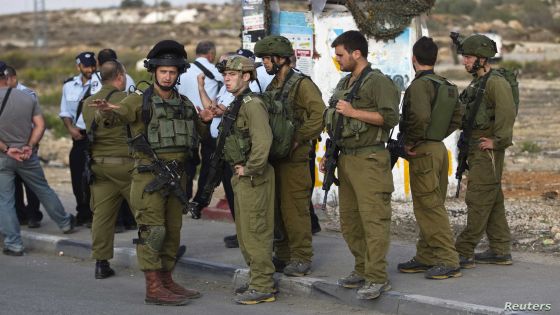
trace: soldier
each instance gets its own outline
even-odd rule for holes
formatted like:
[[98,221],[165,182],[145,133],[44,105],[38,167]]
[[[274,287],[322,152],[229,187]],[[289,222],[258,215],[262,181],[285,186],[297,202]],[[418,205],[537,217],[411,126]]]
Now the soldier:
[[268,114],[262,100],[251,92],[249,88],[249,82],[257,78],[254,63],[244,56],[235,56],[228,59],[223,73],[227,90],[236,97],[228,109],[230,115],[234,115],[235,119],[230,130],[224,130],[224,120],[222,120],[220,132],[226,132],[226,137],[224,149],[224,159],[232,167],[234,174],[231,181],[234,192],[236,230],[240,248],[244,258],[250,269],[249,282],[235,291],[239,295],[234,301],[239,304],[253,304],[275,301],[274,288],[272,254],[274,219],[274,170],[268,162],[268,156],[272,142],[272,133],[268,121]]
[[311,273],[311,261],[313,255],[311,225],[309,207],[311,190],[313,185],[309,168],[309,152],[312,148],[312,141],[318,138],[323,128],[322,116],[325,106],[318,88],[310,78],[294,70],[291,66],[290,57],[295,54],[291,44],[287,38],[280,36],[269,36],[255,43],[255,55],[262,58],[267,74],[276,75],[266,90],[270,99],[279,100],[282,104],[291,114],[291,119],[295,127],[295,131],[290,152],[287,157],[272,162],[276,176],[276,206],[279,213],[279,219],[276,223],[282,238],[275,243],[275,258],[278,271],[283,271],[286,276],[303,276]]
[[85,162],[85,152],[88,145],[88,141],[86,135],[86,127],[82,117],[83,104],[83,100],[90,96],[94,83],[91,79],[93,74],[96,70],[96,60],[93,52],[82,52],[76,58],[76,66],[80,74],[66,80],[63,85],[59,116],[63,121],[65,126],[73,141],[69,157],[72,187],[75,199],[76,198],[77,226],[85,225],[91,228],[92,213],[89,205],[90,199],[89,187],[83,183],[82,178]]
[[119,210],[123,201],[129,202],[131,178],[129,172],[134,166],[134,161],[129,155],[127,144],[126,129],[123,125],[113,128],[99,116],[95,117],[95,108],[87,106],[97,99],[104,99],[115,103],[119,102],[128,95],[123,91],[127,81],[125,67],[119,62],[115,60],[105,62],[100,69],[102,87],[99,91],[85,100],[83,114],[90,145],[91,170],[93,174],[93,181],[90,185],[91,195],[91,206],[93,214],[92,235],[92,257],[96,260],[95,279],[103,279],[114,275],[114,270],[110,268],[108,260],[113,258],[113,250],[115,226]]
[[[330,134],[335,134],[333,129],[338,119],[344,119],[342,137],[338,143],[341,151],[337,166],[340,184],[339,189],[341,231],[355,259],[355,268],[349,276],[339,279],[338,284],[345,288],[360,288],[357,292],[358,299],[373,299],[390,289],[386,267],[386,255],[389,247],[391,211],[391,194],[394,189],[389,154],[385,147],[390,129],[398,123],[399,92],[393,82],[377,69],[372,69],[367,60],[368,44],[364,36],[358,31],[347,31],[337,37],[331,45],[334,49],[341,70],[351,73],[340,80],[333,94],[325,119]],[[321,171],[325,172],[325,158],[320,165]],[[352,90],[356,83],[356,89]]]
[[416,254],[410,261],[398,264],[398,271],[406,273],[424,272],[427,279],[444,279],[461,276],[458,255],[454,248],[453,237],[446,209],[444,205],[448,182],[448,157],[447,150],[442,140],[459,127],[461,119],[461,112],[456,87],[440,76],[434,73],[434,66],[437,58],[438,48],[431,38],[422,37],[414,44],[412,60],[416,75],[405,93],[403,104],[403,115],[399,129],[404,135],[405,150],[409,163],[409,170],[414,212],[420,230]]
[[[476,34],[462,40],[459,47],[459,53],[463,55],[463,63],[466,70],[474,76],[473,82],[460,94],[460,100],[466,107],[462,129],[469,128],[468,121],[472,120],[472,135],[469,140],[469,150],[467,159],[469,167],[467,191],[465,199],[468,210],[467,225],[456,241],[455,245],[460,257],[462,268],[473,268],[475,262],[508,265],[512,265],[511,250],[511,236],[505,214],[504,199],[501,184],[501,179],[503,170],[505,149],[512,145],[513,127],[516,116],[516,106],[510,85],[504,77],[490,66],[488,59],[494,56],[497,52],[495,42],[483,35]],[[474,254],[474,249],[482,237],[485,231],[489,241],[489,250],[482,253]],[[474,112],[475,101],[478,89],[482,89],[483,95],[477,111]],[[473,119],[469,118],[474,115]]]
[[[189,299],[200,297],[200,292],[184,288],[173,281],[171,274],[176,262],[176,257],[179,246],[183,203],[187,202],[185,194],[180,187],[184,185],[184,164],[190,162],[192,148],[197,145],[198,134],[208,135],[208,124],[214,116],[209,110],[201,110],[198,116],[194,106],[187,98],[180,95],[176,88],[179,75],[187,70],[187,55],[182,45],[172,40],[164,40],[156,44],[148,54],[144,64],[148,71],[154,75],[154,83],[145,92],[135,91],[116,105],[103,100],[95,100],[93,106],[98,108],[107,119],[118,119],[130,125],[131,146],[135,167],[132,173],[132,178],[130,202],[139,226],[139,238],[136,242],[138,263],[146,278],[146,304],[167,305],[185,305]],[[147,191],[162,178],[155,170],[158,162],[163,164],[174,173],[180,174],[182,183],[172,183],[172,191]]]

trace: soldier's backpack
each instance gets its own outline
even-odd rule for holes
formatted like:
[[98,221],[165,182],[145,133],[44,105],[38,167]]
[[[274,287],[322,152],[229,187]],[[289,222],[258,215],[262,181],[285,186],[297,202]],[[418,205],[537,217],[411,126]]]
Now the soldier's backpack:
[[516,110],[516,114],[518,113],[519,103],[519,84],[517,80],[517,78],[518,72],[503,68],[499,68],[497,69],[493,69],[492,73],[496,75],[502,76],[510,85],[512,90],[513,98],[515,104]]
[[296,126],[291,108],[296,93],[290,93],[293,88],[297,88],[300,83],[307,76],[291,71],[286,80],[282,88],[274,93],[268,91],[260,95],[265,105],[269,115],[269,122],[273,136],[273,140],[269,154],[269,160],[272,161],[286,157],[289,153],[291,149],[293,137],[295,132]]
[[424,75],[419,79],[431,81],[433,83],[436,90],[436,95],[431,105],[432,109],[430,123],[426,132],[426,139],[441,141],[446,137],[453,114],[457,106],[460,106],[458,99],[458,91],[457,86],[449,81],[445,78],[434,75]]

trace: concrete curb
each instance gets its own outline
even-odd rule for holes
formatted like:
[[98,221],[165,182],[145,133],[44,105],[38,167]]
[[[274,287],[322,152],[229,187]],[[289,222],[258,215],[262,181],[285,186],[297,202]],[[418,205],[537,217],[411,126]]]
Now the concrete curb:
[[[289,294],[311,296],[330,299],[352,306],[375,310],[384,313],[402,315],[429,315],[433,314],[444,315],[529,315],[529,313],[521,312],[507,312],[499,308],[431,297],[422,295],[406,294],[395,291],[386,292],[380,299],[372,300],[358,300],[355,296],[357,291],[342,288],[335,284],[326,282],[320,279],[309,277],[288,277],[275,272],[274,278],[278,283],[281,294],[285,291]],[[91,242],[73,240],[68,238],[26,231],[21,231],[21,235],[28,249],[83,259],[91,259]],[[248,269],[233,265],[192,258],[180,258],[176,266],[181,271],[187,271],[206,272],[212,275],[231,278],[234,287],[238,287],[247,282],[248,278]],[[110,264],[117,266],[131,268],[138,268],[135,248],[116,247],[114,251],[114,257]]]

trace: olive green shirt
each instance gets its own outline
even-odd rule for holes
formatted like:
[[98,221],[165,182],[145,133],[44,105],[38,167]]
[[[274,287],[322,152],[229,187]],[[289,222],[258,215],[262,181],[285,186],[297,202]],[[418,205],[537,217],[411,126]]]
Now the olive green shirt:
[[[511,87],[505,78],[499,75],[495,75],[490,72],[483,96],[482,102],[477,113],[474,124],[470,143],[473,148],[478,145],[480,137],[486,137],[493,140],[495,150],[503,150],[512,145],[513,132],[513,128],[516,116],[516,107],[514,101]],[[473,105],[476,92],[476,88],[480,85],[483,77],[476,77],[463,93],[466,93],[472,101],[466,104],[466,111],[463,120],[463,128],[468,118],[471,113],[470,110]]]
[[244,176],[262,175],[268,163],[268,157],[273,138],[272,131],[270,127],[268,114],[265,105],[259,97],[251,96],[245,96],[233,126],[236,134],[248,134],[250,139],[250,150],[247,155],[247,160],[244,166]]
[[[422,75],[433,74],[433,71],[417,71],[414,79],[406,90],[403,102],[403,119],[400,131],[405,131],[405,145],[414,145],[424,140],[431,122],[432,108],[437,92],[435,87],[433,81],[419,79]],[[447,136],[460,127],[462,114],[461,107],[456,106],[447,132]]]
[[[294,141],[300,144],[307,143],[318,138],[324,129],[323,118],[323,114],[326,107],[321,95],[320,91],[310,78],[304,78],[297,86],[293,87],[289,97],[294,99],[292,111],[294,116],[294,120],[299,122],[299,127],[295,130]],[[281,89],[284,82],[280,80],[278,76],[275,76],[266,91]]]
[[[356,94],[356,96],[351,102],[353,108],[360,110],[371,112],[377,112],[383,117],[384,121],[383,126],[378,126],[363,122],[368,130],[360,134],[359,137],[348,137],[343,139],[341,146],[344,148],[357,148],[379,144],[388,140],[388,136],[390,129],[397,125],[399,121],[399,113],[400,93],[394,83],[379,70],[374,70],[366,76]],[[348,75],[340,80],[333,94],[339,99],[344,99],[350,91],[356,82],[356,80],[349,84],[351,75]]]
[[88,135],[91,131],[92,122],[95,120],[98,126],[93,135],[94,140],[91,144],[91,153],[93,158],[98,157],[129,157],[127,142],[126,128],[122,125],[114,127],[105,125],[101,115],[96,115],[96,109],[88,106],[93,100],[100,99],[105,99],[113,91],[117,91],[112,93],[108,101],[112,103],[118,103],[128,95],[124,92],[120,91],[115,87],[109,84],[103,84],[101,90],[87,98],[84,102],[82,112]]

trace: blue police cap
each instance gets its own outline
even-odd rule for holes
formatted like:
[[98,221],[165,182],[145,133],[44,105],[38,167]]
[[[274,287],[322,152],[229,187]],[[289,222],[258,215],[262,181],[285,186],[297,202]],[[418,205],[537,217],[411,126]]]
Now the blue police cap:
[[250,50],[246,49],[238,49],[236,53],[238,55],[243,56],[252,60],[253,61],[255,61],[255,57],[254,53]]
[[96,66],[95,54],[92,52],[81,52],[76,58],[76,64],[81,64],[86,67]]

